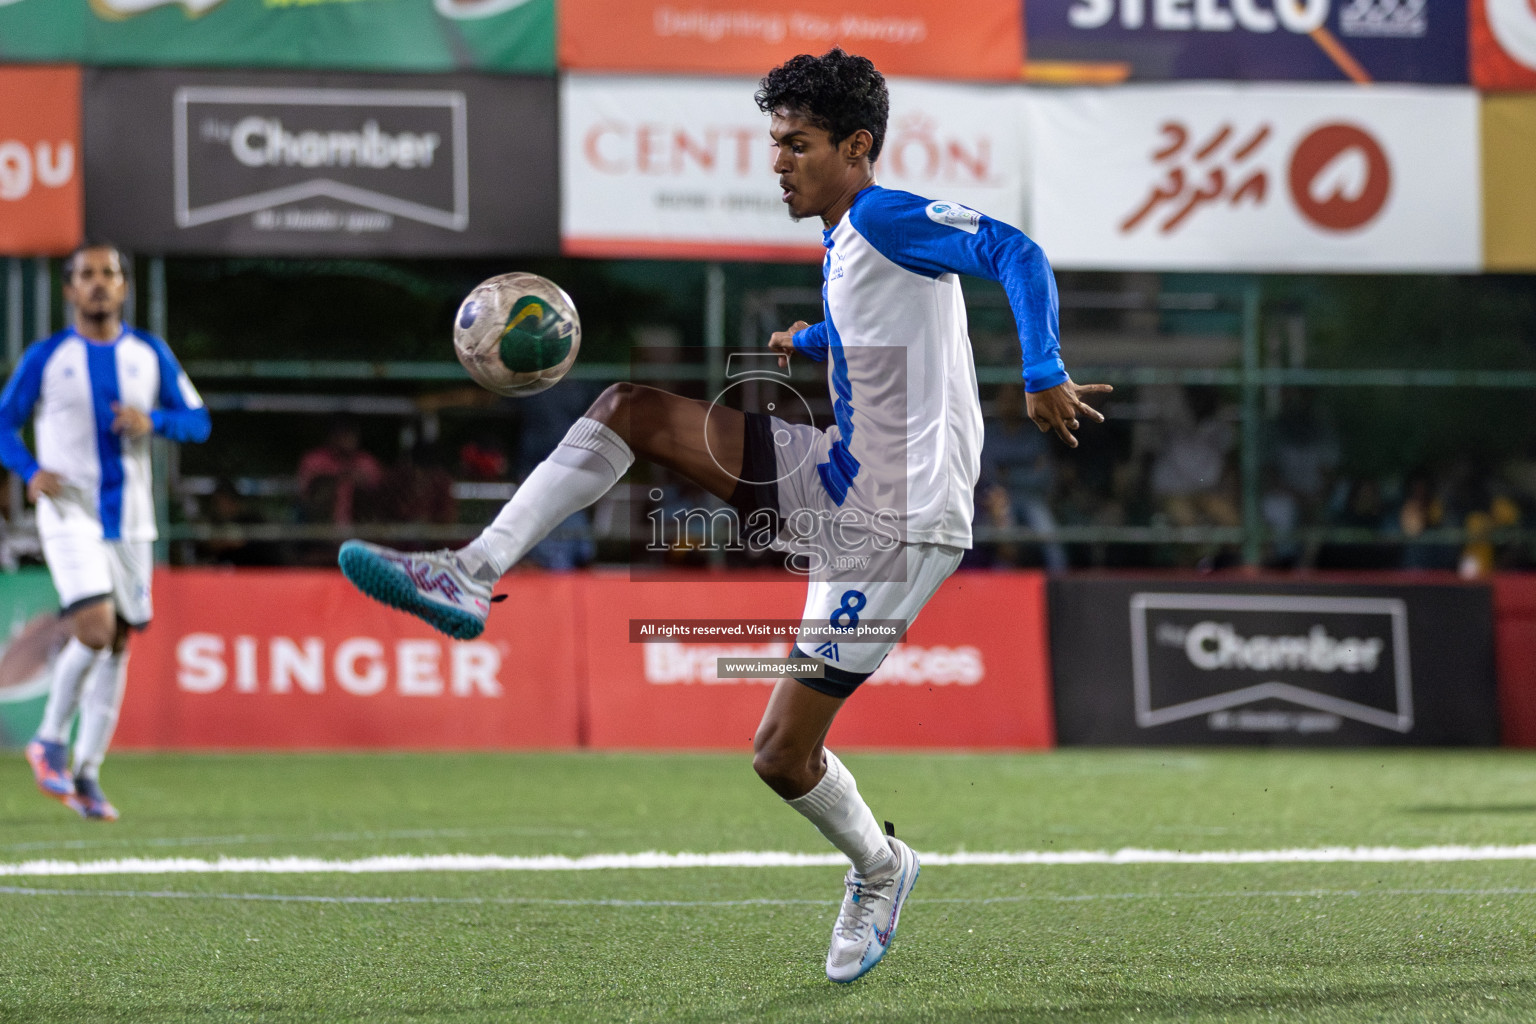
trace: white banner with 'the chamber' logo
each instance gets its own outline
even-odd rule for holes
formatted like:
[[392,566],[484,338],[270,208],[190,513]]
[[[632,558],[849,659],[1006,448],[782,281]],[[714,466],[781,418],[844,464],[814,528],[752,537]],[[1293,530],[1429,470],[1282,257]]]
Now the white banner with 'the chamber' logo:
[[1027,107],[1033,165],[1032,232],[1058,266],[1080,268],[1252,270],[1476,270],[1482,257],[1476,95],[1471,90],[1378,86],[1368,90],[1337,86],[1223,86],[1144,87],[1031,94]]

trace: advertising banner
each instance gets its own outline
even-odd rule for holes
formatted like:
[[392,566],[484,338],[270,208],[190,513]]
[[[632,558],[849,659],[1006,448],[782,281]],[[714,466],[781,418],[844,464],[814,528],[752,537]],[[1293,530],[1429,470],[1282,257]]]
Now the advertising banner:
[[709,5],[676,0],[647,0],[617,4],[600,0],[560,0],[560,66],[580,70],[675,73],[686,72],[751,75],[755,81],[773,67],[800,53],[821,54],[835,46],[870,58],[884,74],[933,78],[1017,80],[1022,62],[1021,20],[1018,0],[955,0],[938,6],[926,0],[801,0],[792,6],[761,3]]
[[1027,0],[1027,78],[1084,83],[1124,80],[1284,80],[1467,84],[1467,10],[1456,0],[1434,4],[1421,0],[1152,0]]
[[4,632],[0,646],[0,748],[22,748],[35,732],[42,716],[49,689],[51,660],[68,638],[67,626],[59,616],[59,604],[48,570],[40,568],[30,568],[17,572],[0,574],[0,629]]
[[0,255],[56,255],[70,252],[82,238],[81,99],[81,74],[79,68],[10,68],[0,68],[0,205]]
[[1489,587],[1477,585],[1372,585],[1062,578],[1050,582],[1052,655],[1058,740],[1064,744],[1493,745],[1500,740],[1493,663],[1492,607]]
[[1476,271],[1482,262],[1477,96],[1473,91],[1384,86],[1361,90],[1346,86],[1201,86],[1197,85],[1035,93],[1028,102],[1033,168],[1031,233],[1058,267],[1080,269],[1307,271]]
[[417,620],[362,597],[337,571],[178,569],[155,573],[156,615],[151,627],[133,641],[126,695],[114,745],[143,748],[436,748],[569,747],[577,743],[576,653],[570,636],[571,577],[518,575],[484,634],[473,642],[454,642]]
[[1536,747],[1536,575],[1525,573],[1497,574],[1492,581],[1495,622],[1496,658],[1502,738],[1505,746]]
[[0,61],[65,61],[118,66],[289,67],[434,72],[483,69],[505,72],[552,72],[554,68],[554,0],[352,0],[342,3],[307,0],[8,0],[0,5]]
[[555,88],[553,79],[454,75],[422,77],[215,72],[91,70],[85,78],[86,222],[91,233],[150,253],[413,256],[553,253],[558,247]]
[[[785,576],[737,581],[693,577],[672,583],[633,582],[626,576],[596,576],[582,590],[591,746],[749,749],[775,679],[721,677],[721,659],[783,658],[789,653],[789,642],[761,642],[748,635],[698,642],[666,639],[637,643],[629,621],[798,619],[805,600],[805,583]],[[834,747],[1047,747],[1052,741],[1043,575],[1030,573],[962,574],[947,581],[873,676],[847,701],[827,740]]]
[[1470,0],[1470,41],[1473,83],[1482,90],[1536,90],[1536,7],[1527,0]]
[[[780,198],[766,116],[755,105],[756,79],[692,79],[570,75],[561,82],[563,249],[571,255],[820,260],[824,253],[819,221],[792,222]],[[890,81],[891,107],[886,140],[876,168],[881,185],[959,203],[1014,224],[1022,212],[1025,150],[1017,90],[897,79]]]
[[1482,126],[1483,222],[1486,270],[1496,272],[1536,272],[1536,108],[1536,95],[1497,95],[1482,97]]

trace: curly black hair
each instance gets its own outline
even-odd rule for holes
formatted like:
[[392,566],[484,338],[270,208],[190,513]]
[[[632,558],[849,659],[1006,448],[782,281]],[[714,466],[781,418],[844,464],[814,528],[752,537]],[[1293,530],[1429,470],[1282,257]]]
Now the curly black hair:
[[835,146],[861,128],[871,132],[873,141],[869,154],[872,163],[877,159],[882,149],[889,113],[889,100],[885,79],[868,58],[848,54],[837,46],[820,57],[804,54],[793,57],[764,76],[754,98],[761,111],[767,114],[782,109],[799,115],[815,126],[827,131]]

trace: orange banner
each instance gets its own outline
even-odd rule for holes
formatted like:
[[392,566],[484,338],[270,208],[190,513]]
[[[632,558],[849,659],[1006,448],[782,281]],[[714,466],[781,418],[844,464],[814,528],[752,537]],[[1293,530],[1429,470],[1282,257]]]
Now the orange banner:
[[[963,573],[948,580],[878,670],[847,702],[830,732],[829,745],[851,747],[1021,748],[1051,746],[1053,735],[1043,575],[1032,573]],[[786,657],[789,643],[726,639],[711,643],[631,642],[629,619],[799,619],[806,586],[786,578],[635,583],[625,577],[595,576],[581,589],[589,695],[589,742],[594,747],[724,748],[749,749],[774,679],[719,679],[719,658]]]
[[704,5],[668,0],[615,4],[600,0],[561,0],[559,23],[559,64],[572,69],[673,73],[692,72],[760,75],[798,53],[821,54],[835,45],[870,58],[884,74],[927,78],[1018,80],[1023,62],[1022,16],[1017,0],[956,0],[937,6],[929,0],[806,0],[791,7],[761,4]]
[[467,644],[447,639],[417,620],[364,598],[335,571],[182,569],[155,573],[155,621],[132,645],[127,690],[115,745],[144,748],[440,748],[571,747],[579,742],[575,631],[570,620],[576,577],[521,574],[510,578],[486,634]]
[[83,210],[81,180],[81,75],[78,67],[0,68],[0,255],[56,255],[70,252],[82,238]]

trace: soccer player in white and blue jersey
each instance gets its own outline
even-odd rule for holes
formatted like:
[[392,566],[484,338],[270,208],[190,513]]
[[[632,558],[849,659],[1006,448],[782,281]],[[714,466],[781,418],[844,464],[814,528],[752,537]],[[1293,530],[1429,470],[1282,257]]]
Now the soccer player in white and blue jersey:
[[1059,358],[1057,298],[1053,275],[1042,250],[1018,230],[960,205],[880,188],[874,174],[889,115],[885,81],[869,60],[835,49],[820,57],[799,55],[766,75],[755,98],[769,121],[782,199],[794,219],[818,217],[824,226],[824,320],[771,335],[782,367],[794,354],[825,363],[835,422],[824,430],[631,384],[614,385],[600,397],[477,540],[459,551],[407,554],[353,541],[342,549],[342,569],[362,590],[463,639],[478,634],[490,609],[491,585],[555,525],[608,492],[638,456],[680,473],[740,510],[752,533],[767,513],[772,546],[799,555],[810,579],[796,657],[823,663],[821,676],[783,679],[774,688],[754,742],[754,769],[766,783],[852,861],[826,962],[828,978],[844,983],[862,976],[883,958],[919,869],[913,850],[881,829],[846,767],[822,742],[841,706],[880,663],[894,642],[818,643],[808,626],[852,627],[861,621],[910,623],[970,548],[974,489],[978,476],[983,421],[958,274],[974,274],[1003,283],[1018,325],[1029,415],[1072,447],[1081,419],[1103,422],[1083,397],[1109,386],[1074,384]]
[[[203,442],[210,433],[210,419],[201,399],[163,340],[122,323],[127,284],[122,255],[114,246],[89,244],[74,252],[65,266],[64,296],[74,309],[72,326],[28,347],[0,395],[0,463],[26,482],[28,499],[37,504],[37,522],[44,555],[72,635],[55,660],[44,718],[25,752],[40,789],[91,820],[115,821],[118,813],[102,792],[98,773],[115,727],[125,686],[128,632],[148,625],[152,612],[150,588],[156,527],[151,486],[150,435],[156,433],[175,441]],[[66,737],[77,709],[80,717],[72,773],[67,763]],[[34,425],[36,456],[22,442],[20,430],[30,420]]]

